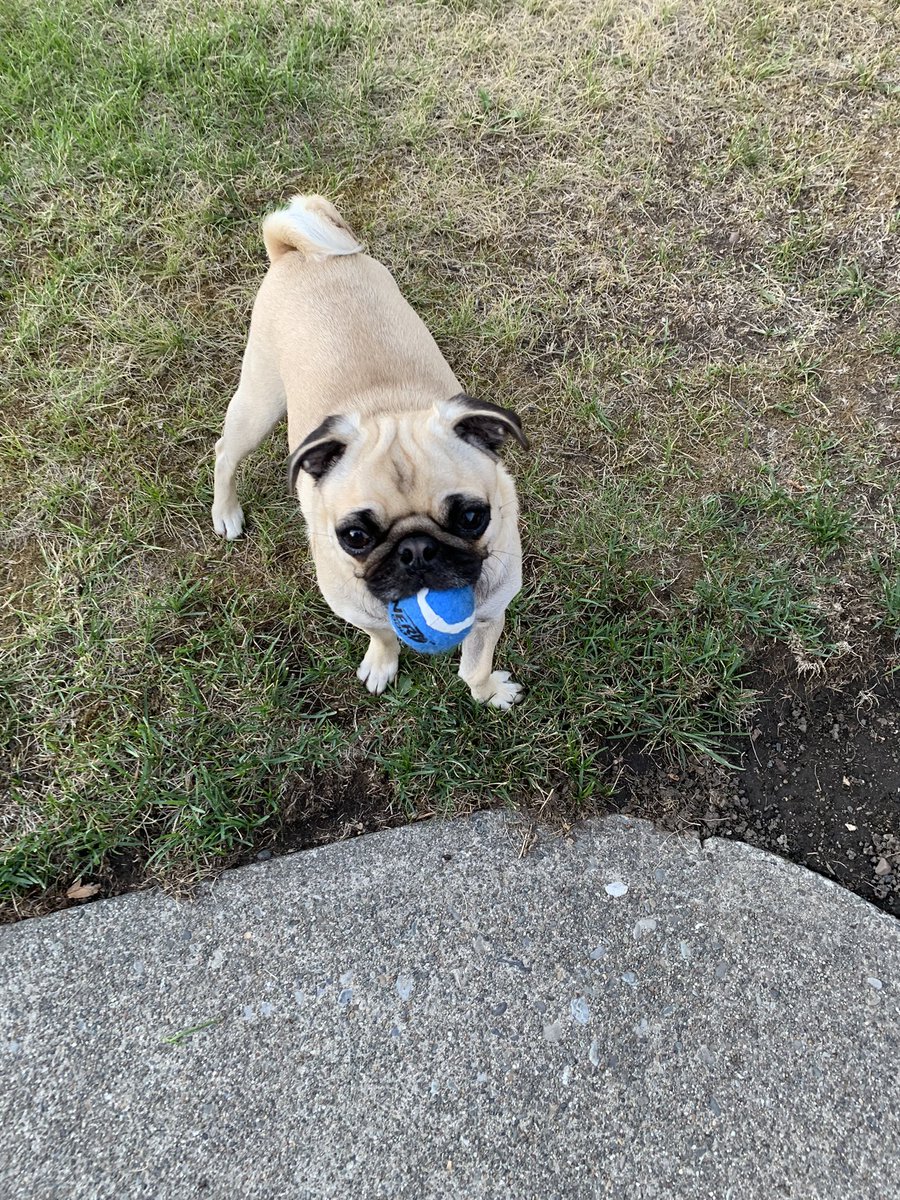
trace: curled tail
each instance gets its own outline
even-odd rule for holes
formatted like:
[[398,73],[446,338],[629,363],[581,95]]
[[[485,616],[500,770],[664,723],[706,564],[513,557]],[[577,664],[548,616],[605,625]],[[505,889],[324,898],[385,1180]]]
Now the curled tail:
[[299,195],[292,198],[287,208],[268,215],[263,222],[263,237],[270,261],[274,263],[287,252],[297,251],[312,261],[322,261],[331,256],[352,254],[362,251],[363,247],[331,203],[323,197],[316,195],[303,196]]

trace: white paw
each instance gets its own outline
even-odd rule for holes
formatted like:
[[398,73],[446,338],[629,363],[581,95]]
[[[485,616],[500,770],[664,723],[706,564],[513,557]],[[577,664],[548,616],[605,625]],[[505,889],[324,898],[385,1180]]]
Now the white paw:
[[379,648],[374,651],[370,648],[361,663],[357,671],[357,677],[366,685],[368,692],[381,695],[395,678],[398,672],[399,658],[396,653],[390,658],[386,658],[383,651]]
[[510,677],[510,673],[506,671],[495,671],[489,677],[486,683],[478,688],[472,688],[472,696],[479,701],[501,709],[509,709],[520,700],[523,694],[523,687]]
[[215,532],[228,540],[234,540],[240,536],[244,527],[244,516],[239,504],[229,509],[212,507],[212,519]]

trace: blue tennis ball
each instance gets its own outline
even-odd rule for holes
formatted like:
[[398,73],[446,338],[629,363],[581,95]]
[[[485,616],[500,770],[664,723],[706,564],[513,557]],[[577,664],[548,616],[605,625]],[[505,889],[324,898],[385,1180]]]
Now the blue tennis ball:
[[434,654],[446,652],[457,646],[467,635],[475,621],[475,605],[474,588],[468,586],[444,591],[437,591],[423,588],[416,595],[387,603],[389,621],[399,639],[407,645],[421,653]]

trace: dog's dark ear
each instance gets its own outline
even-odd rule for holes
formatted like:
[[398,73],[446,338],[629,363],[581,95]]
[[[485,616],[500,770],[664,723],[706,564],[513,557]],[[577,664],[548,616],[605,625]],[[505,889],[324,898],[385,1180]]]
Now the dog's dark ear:
[[306,438],[290,455],[287,465],[287,477],[289,493],[295,494],[297,476],[300,470],[307,472],[318,483],[340,458],[346,449],[348,439],[352,432],[346,419],[340,416],[329,416],[315,429]]
[[509,436],[514,437],[526,450],[529,444],[523,432],[521,421],[515,413],[486,401],[479,401],[462,394],[453,398],[450,403],[459,406],[452,422],[455,431],[465,442],[496,456]]

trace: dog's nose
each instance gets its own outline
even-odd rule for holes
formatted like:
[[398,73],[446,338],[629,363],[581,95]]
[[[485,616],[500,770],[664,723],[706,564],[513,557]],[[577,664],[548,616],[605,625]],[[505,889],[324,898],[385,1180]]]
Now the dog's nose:
[[396,552],[400,563],[410,571],[423,570],[432,564],[438,553],[438,542],[429,535],[416,535],[403,538],[397,545]]

